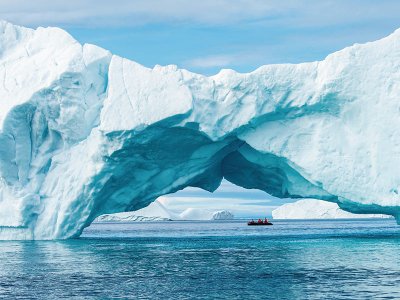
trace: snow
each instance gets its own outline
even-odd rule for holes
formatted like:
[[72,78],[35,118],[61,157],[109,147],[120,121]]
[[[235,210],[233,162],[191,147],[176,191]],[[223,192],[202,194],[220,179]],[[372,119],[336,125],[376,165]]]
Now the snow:
[[231,70],[223,70],[215,76],[207,77],[171,66],[147,68],[92,45],[81,45],[65,31],[57,28],[27,29],[1,21],[0,29],[0,239],[62,239],[76,237],[100,215],[140,210],[162,195],[173,193],[190,186],[212,191],[218,188],[223,178],[245,188],[259,189],[278,197],[313,198],[335,202],[343,209],[351,212],[394,215],[400,222],[400,168],[393,167],[400,164],[400,130],[398,114],[400,110],[400,29],[384,39],[361,45],[357,44],[332,54],[321,62],[263,66],[251,73],[241,74]]
[[379,214],[354,214],[343,210],[339,208],[338,204],[325,201],[313,199],[303,199],[305,200],[300,200],[293,203],[288,203],[281,206],[272,211],[273,219],[344,219],[367,218],[387,218],[390,216]]

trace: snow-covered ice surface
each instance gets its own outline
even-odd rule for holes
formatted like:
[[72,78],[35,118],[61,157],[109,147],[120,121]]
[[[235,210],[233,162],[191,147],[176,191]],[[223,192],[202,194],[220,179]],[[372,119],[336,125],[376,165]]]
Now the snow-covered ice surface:
[[177,220],[181,221],[190,220],[229,220],[234,219],[234,215],[230,212],[226,210],[213,211],[206,209],[193,208],[189,208],[179,214],[173,212],[169,210],[158,200],[156,200],[146,207],[136,211],[102,215],[96,218],[93,222],[124,222],[147,221],[162,221]]
[[180,220],[229,220],[234,219],[234,215],[230,212],[225,210],[219,211],[213,211],[205,209],[197,208],[188,208],[182,212],[179,216]]
[[132,212],[125,212],[112,214],[108,214],[102,215],[96,218],[93,222],[121,222],[144,221],[160,221],[175,220],[179,219],[179,216],[168,210],[163,204],[156,200],[146,207],[136,211]]
[[379,214],[354,214],[343,210],[335,203],[320,200],[312,199],[305,199],[303,200],[299,200],[293,203],[288,203],[281,206],[272,211],[272,215],[274,219],[344,219],[367,218],[387,218],[391,216]]
[[59,239],[77,237],[99,215],[142,209],[160,196],[191,186],[213,191],[218,187],[223,177],[242,187],[259,189],[279,197],[316,198],[338,203],[341,208],[353,212],[390,214],[400,219],[400,152],[400,30],[378,41],[350,47],[329,55],[324,61],[307,63],[263,66],[251,73],[243,74],[224,69],[215,76],[207,77],[179,69],[175,66],[147,68],[92,45],[81,45],[66,32],[57,28],[28,29],[0,21],[0,239]]

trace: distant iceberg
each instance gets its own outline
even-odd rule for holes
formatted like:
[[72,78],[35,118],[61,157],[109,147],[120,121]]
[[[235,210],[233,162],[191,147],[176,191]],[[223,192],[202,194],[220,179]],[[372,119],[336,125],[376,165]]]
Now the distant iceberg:
[[219,210],[221,211],[216,211],[213,213],[212,220],[231,220],[235,218],[233,213],[229,211],[225,210]]
[[185,210],[179,214],[174,213],[169,210],[158,200],[156,200],[147,207],[136,211],[102,215],[96,218],[94,222],[115,222],[160,221],[185,220],[229,220],[234,219],[234,215],[230,212],[226,210],[222,210],[214,211],[206,209],[194,208],[189,208]]
[[293,203],[288,203],[281,206],[272,211],[273,219],[344,219],[367,218],[390,218],[391,216],[379,214],[354,214],[343,210],[335,203],[328,202],[320,200],[310,199],[303,199],[305,200],[300,200]]
[[180,219],[179,215],[175,214],[167,209],[158,199],[146,207],[136,211],[102,215],[96,218],[94,222],[125,222],[148,221],[164,221],[175,220]]
[[229,220],[234,219],[234,215],[230,212],[226,210],[218,211],[212,211],[207,209],[193,208],[187,208],[186,210],[182,212],[179,216],[181,220]]

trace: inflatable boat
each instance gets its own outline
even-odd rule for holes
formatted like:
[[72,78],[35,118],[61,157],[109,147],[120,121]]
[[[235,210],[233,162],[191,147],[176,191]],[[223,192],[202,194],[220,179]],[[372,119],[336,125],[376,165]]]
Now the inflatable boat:
[[273,225],[273,223],[269,222],[264,222],[260,223],[252,221],[251,221],[247,223],[247,225],[252,226],[264,226]]

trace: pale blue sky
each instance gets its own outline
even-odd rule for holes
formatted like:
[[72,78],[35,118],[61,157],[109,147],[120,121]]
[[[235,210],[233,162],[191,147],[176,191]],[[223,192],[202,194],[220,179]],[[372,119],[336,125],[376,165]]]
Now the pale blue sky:
[[73,0],[66,1],[48,0],[27,1],[23,0],[1,0],[0,5],[0,18],[23,25],[32,26],[58,26],[67,30],[81,42],[94,43],[110,50],[114,53],[131,59],[150,67],[156,64],[174,64],[200,73],[209,74],[217,72],[221,68],[233,68],[239,71],[250,71],[263,64],[280,63],[295,63],[323,59],[327,54],[357,42],[366,42],[388,35],[400,26],[400,0],[280,0],[276,1],[260,0],[204,0],[200,1],[186,0]]
[[[24,0],[0,0],[0,18],[22,25],[33,27],[42,26],[56,26],[64,28],[82,43],[93,43],[108,49],[114,53],[136,61],[149,67],[159,64],[176,64],[180,67],[204,74],[213,74],[222,68],[232,68],[241,72],[248,72],[264,64],[283,63],[293,63],[320,60],[330,53],[352,44],[365,42],[384,37],[400,27],[400,0],[280,0],[276,1],[258,0],[204,0],[200,1],[178,0],[71,0],[67,1],[47,0],[28,1]],[[259,191],[246,191],[225,182],[215,195],[193,189],[177,193],[169,205],[175,209],[194,207],[228,208],[242,216],[257,215],[263,207],[269,214],[271,209],[282,202]]]

